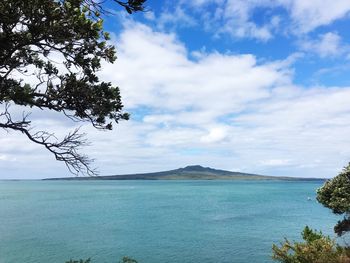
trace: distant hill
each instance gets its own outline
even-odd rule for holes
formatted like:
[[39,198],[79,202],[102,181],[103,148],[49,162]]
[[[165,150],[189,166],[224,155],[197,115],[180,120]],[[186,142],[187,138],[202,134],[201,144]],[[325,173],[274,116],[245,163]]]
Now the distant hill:
[[207,167],[203,167],[198,165],[185,166],[187,167],[167,171],[148,173],[117,175],[104,176],[84,177],[51,178],[43,180],[281,180],[296,181],[305,180],[319,180],[321,179],[307,178],[285,177],[268,176],[255,174],[228,171],[215,169]]

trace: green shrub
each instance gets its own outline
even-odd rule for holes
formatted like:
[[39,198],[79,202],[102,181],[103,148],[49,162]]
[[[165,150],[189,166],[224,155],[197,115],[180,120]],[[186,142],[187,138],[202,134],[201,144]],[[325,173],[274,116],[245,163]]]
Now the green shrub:
[[336,244],[335,240],[330,238],[329,236],[325,236],[320,232],[312,230],[306,225],[302,233],[303,242],[297,242],[291,243],[289,240],[285,239],[285,242],[280,245],[282,246],[273,245],[272,249],[273,253],[272,258],[277,261],[284,263],[350,263],[350,248],[339,246],[341,245]]
[[343,220],[339,221],[334,228],[335,233],[339,236],[341,236],[350,230],[350,165],[346,166],[341,173],[332,179],[326,182],[317,192],[317,200],[326,207],[332,210],[332,212],[339,215],[343,214],[344,216]]

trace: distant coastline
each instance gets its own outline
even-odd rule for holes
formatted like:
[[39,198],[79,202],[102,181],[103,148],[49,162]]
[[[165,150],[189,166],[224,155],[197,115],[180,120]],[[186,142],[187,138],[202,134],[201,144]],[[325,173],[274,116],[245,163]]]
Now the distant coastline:
[[103,176],[83,177],[48,178],[42,180],[256,180],[267,180],[274,181],[278,180],[289,181],[324,181],[328,179],[323,178],[299,178],[295,177],[275,176],[271,176],[248,173],[237,172],[233,172],[224,170],[215,169],[208,167],[203,167],[199,165],[192,165],[172,170],[166,171],[147,173],[128,174]]

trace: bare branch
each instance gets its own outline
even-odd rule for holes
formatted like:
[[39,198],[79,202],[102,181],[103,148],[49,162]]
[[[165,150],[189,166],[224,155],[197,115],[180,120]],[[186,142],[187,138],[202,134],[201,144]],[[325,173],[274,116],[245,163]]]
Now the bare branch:
[[28,114],[24,114],[20,121],[13,121],[9,112],[9,105],[8,102],[5,106],[5,112],[0,113],[0,117],[4,117],[5,121],[0,123],[0,127],[6,130],[10,129],[22,132],[24,134],[32,141],[43,146],[53,154],[58,161],[63,161],[71,173],[78,175],[80,173],[91,176],[95,176],[98,174],[96,170],[91,167],[93,160],[84,155],[79,153],[78,151],[80,147],[88,145],[87,141],[85,139],[85,134],[79,133],[79,129],[77,129],[65,136],[62,141],[58,141],[54,134],[44,131],[40,131],[33,133],[30,132],[30,126],[31,122],[27,120]]

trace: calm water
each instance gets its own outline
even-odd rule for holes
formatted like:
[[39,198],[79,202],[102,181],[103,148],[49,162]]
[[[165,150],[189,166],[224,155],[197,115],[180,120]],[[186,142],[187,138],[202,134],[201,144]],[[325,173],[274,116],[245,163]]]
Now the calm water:
[[[280,241],[285,237],[297,240],[300,232],[306,224],[332,235],[332,229],[338,218],[333,215],[315,201],[315,191],[323,182],[285,182],[179,181],[92,181],[80,182],[58,181],[0,181],[0,263],[36,263],[41,262],[62,263],[71,258],[92,258],[94,263],[116,263],[124,255],[129,255],[135,258],[141,263],[187,263],[246,262],[253,263],[270,262],[271,248],[272,243]],[[313,201],[306,201],[309,196]]]

